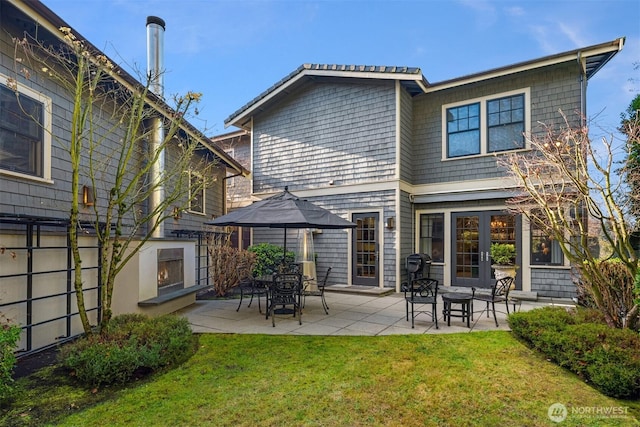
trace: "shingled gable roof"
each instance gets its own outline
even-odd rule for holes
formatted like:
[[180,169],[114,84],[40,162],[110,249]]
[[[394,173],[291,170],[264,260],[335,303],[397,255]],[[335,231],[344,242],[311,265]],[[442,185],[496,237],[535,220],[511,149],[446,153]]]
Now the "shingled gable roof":
[[[35,27],[44,29],[56,40],[63,42],[64,38],[58,28],[65,27],[71,28],[74,34],[80,39],[84,41],[90,50],[103,54],[100,50],[75,30],[65,21],[40,1],[8,0],[8,4],[10,4],[30,19]],[[191,137],[196,139],[207,150],[212,153],[226,166],[247,177],[250,172],[191,124],[185,120],[181,125],[181,129]],[[147,104],[169,119],[174,115],[174,111],[164,100],[153,93],[149,92],[147,96]],[[141,83],[124,69],[118,67],[118,73],[113,78],[130,90],[143,87]]]
[[295,70],[239,109],[225,120],[225,126],[234,125],[246,129],[251,116],[264,108],[272,102],[287,94],[294,88],[310,80],[318,78],[345,78],[391,80],[397,80],[412,96],[417,94],[424,93],[429,84],[422,74],[420,68],[399,66],[379,66],[320,64],[303,64]]
[[612,41],[520,63],[431,84],[423,77],[420,68],[410,67],[310,64],[302,65],[232,114],[225,121],[225,126],[233,125],[249,130],[251,117],[256,113],[265,109],[274,102],[286,95],[296,86],[317,77],[355,78],[366,79],[387,79],[398,80],[408,91],[412,96],[436,91],[484,80],[564,62],[577,61],[581,64],[585,75],[588,80],[624,47],[625,38],[621,37]]

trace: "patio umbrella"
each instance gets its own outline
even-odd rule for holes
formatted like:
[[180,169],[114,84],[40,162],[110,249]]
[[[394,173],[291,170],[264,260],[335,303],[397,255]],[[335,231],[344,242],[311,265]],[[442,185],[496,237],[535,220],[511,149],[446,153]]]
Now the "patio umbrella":
[[288,191],[288,186],[283,192],[234,211],[206,223],[210,225],[225,226],[284,228],[284,250],[286,254],[286,229],[314,228],[327,229],[336,229],[353,228],[357,225],[323,208],[317,206],[307,200],[301,199]]

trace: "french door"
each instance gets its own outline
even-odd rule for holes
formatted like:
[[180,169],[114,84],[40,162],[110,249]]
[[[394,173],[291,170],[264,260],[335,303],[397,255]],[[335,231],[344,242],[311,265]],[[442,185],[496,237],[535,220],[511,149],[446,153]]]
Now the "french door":
[[352,285],[378,286],[379,282],[379,243],[378,239],[379,231],[379,214],[374,212],[372,213],[357,213],[352,215],[352,220],[356,225],[353,235],[352,250],[353,255],[352,270]]
[[491,266],[490,247],[492,243],[511,243],[518,247],[519,237],[519,221],[517,217],[502,211],[484,211],[480,212],[461,212],[452,214],[452,275],[452,285],[456,286],[481,287],[488,287],[495,280]]

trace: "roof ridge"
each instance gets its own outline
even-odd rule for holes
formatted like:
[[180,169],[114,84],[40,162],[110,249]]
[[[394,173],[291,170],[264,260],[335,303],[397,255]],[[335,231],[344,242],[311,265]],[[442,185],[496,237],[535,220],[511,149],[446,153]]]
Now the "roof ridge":
[[354,64],[340,64],[318,63],[304,63],[292,74],[296,74],[300,69],[324,71],[339,71],[362,72],[396,73],[420,74],[422,70],[418,67],[392,65],[376,65]]

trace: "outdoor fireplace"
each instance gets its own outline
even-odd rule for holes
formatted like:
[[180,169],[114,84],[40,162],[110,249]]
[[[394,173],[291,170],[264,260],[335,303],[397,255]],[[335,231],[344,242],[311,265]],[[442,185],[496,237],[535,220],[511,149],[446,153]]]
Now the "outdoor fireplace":
[[157,276],[158,296],[184,288],[184,248],[170,248],[168,249],[157,249]]

